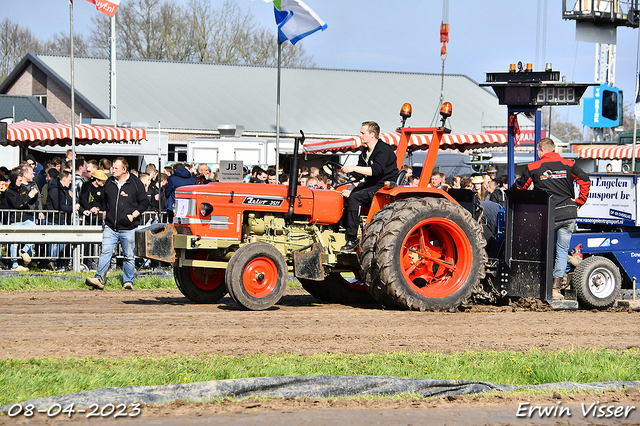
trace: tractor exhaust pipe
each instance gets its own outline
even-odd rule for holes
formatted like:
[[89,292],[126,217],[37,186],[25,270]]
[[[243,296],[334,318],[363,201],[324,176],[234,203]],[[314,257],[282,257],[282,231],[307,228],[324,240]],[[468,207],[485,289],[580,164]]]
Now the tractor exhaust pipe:
[[288,196],[289,204],[289,211],[285,214],[285,218],[290,221],[293,217],[293,212],[295,199],[297,195],[298,178],[299,170],[299,160],[298,156],[299,150],[299,144],[303,144],[305,138],[304,133],[300,129],[301,137],[295,138],[294,145],[293,156],[290,162],[290,166],[289,171],[290,174],[289,179]]

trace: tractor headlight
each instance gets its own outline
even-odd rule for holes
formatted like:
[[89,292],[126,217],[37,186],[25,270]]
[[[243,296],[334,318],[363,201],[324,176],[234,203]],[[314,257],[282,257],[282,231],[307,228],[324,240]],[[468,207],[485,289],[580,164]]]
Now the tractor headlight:
[[202,203],[200,206],[200,212],[201,216],[205,217],[209,216],[212,212],[213,211],[213,207],[211,204],[207,203]]

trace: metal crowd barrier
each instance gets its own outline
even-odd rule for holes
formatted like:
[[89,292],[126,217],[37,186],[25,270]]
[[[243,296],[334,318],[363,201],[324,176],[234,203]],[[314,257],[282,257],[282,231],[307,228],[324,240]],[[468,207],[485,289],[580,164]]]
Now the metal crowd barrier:
[[[87,216],[80,214],[76,223],[72,223],[70,212],[46,210],[14,210],[0,209],[0,256],[2,264],[7,268],[11,268],[12,261],[20,259],[20,250],[27,244],[34,244],[30,256],[33,264],[38,265],[42,268],[52,269],[69,268],[72,264],[74,272],[84,269],[96,269],[101,248],[102,234],[102,212]],[[156,223],[167,223],[168,218],[166,212],[147,211],[143,213],[140,224],[141,227]],[[115,258],[122,258],[121,250],[119,246]],[[140,267],[148,266],[149,262],[141,262]]]

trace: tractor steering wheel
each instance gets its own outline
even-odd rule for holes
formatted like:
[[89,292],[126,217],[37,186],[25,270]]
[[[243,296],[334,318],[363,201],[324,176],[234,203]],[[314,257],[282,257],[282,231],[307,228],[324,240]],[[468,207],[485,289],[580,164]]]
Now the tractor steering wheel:
[[342,165],[336,162],[330,161],[326,161],[325,163],[325,167],[323,167],[325,173],[332,175],[339,173],[342,167]]
[[[349,174],[344,174],[340,173],[342,166],[341,164],[331,161],[326,161],[323,169],[326,173],[332,175],[332,182],[331,187],[335,188],[346,183],[356,182],[356,179]],[[344,182],[339,182],[339,178],[344,180]]]

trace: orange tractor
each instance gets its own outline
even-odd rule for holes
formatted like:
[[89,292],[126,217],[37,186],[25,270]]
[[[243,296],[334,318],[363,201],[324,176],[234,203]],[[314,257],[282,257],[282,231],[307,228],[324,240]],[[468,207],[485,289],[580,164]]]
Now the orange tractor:
[[[319,299],[333,302],[356,303],[376,300],[384,306],[415,310],[452,310],[483,290],[479,281],[484,277],[487,262],[486,243],[482,227],[473,215],[473,199],[470,191],[445,191],[427,186],[444,133],[445,120],[451,113],[451,104],[444,103],[441,126],[420,128],[402,127],[397,149],[398,167],[402,165],[412,135],[430,135],[431,140],[418,187],[398,186],[393,181],[377,192],[371,205],[361,218],[361,233],[357,253],[345,253],[338,251],[345,242],[345,234],[340,225],[344,202],[340,191],[297,186],[298,145],[304,141],[304,135],[296,140],[292,161],[290,186],[243,183],[212,183],[205,185],[180,187],[176,192],[174,223],[141,229],[136,235],[137,256],[172,263],[177,286],[186,297],[197,303],[215,303],[227,293],[242,307],[252,310],[267,309],[279,301],[285,290],[290,274],[296,277],[307,291]],[[329,163],[335,183],[338,179],[338,165]]]

